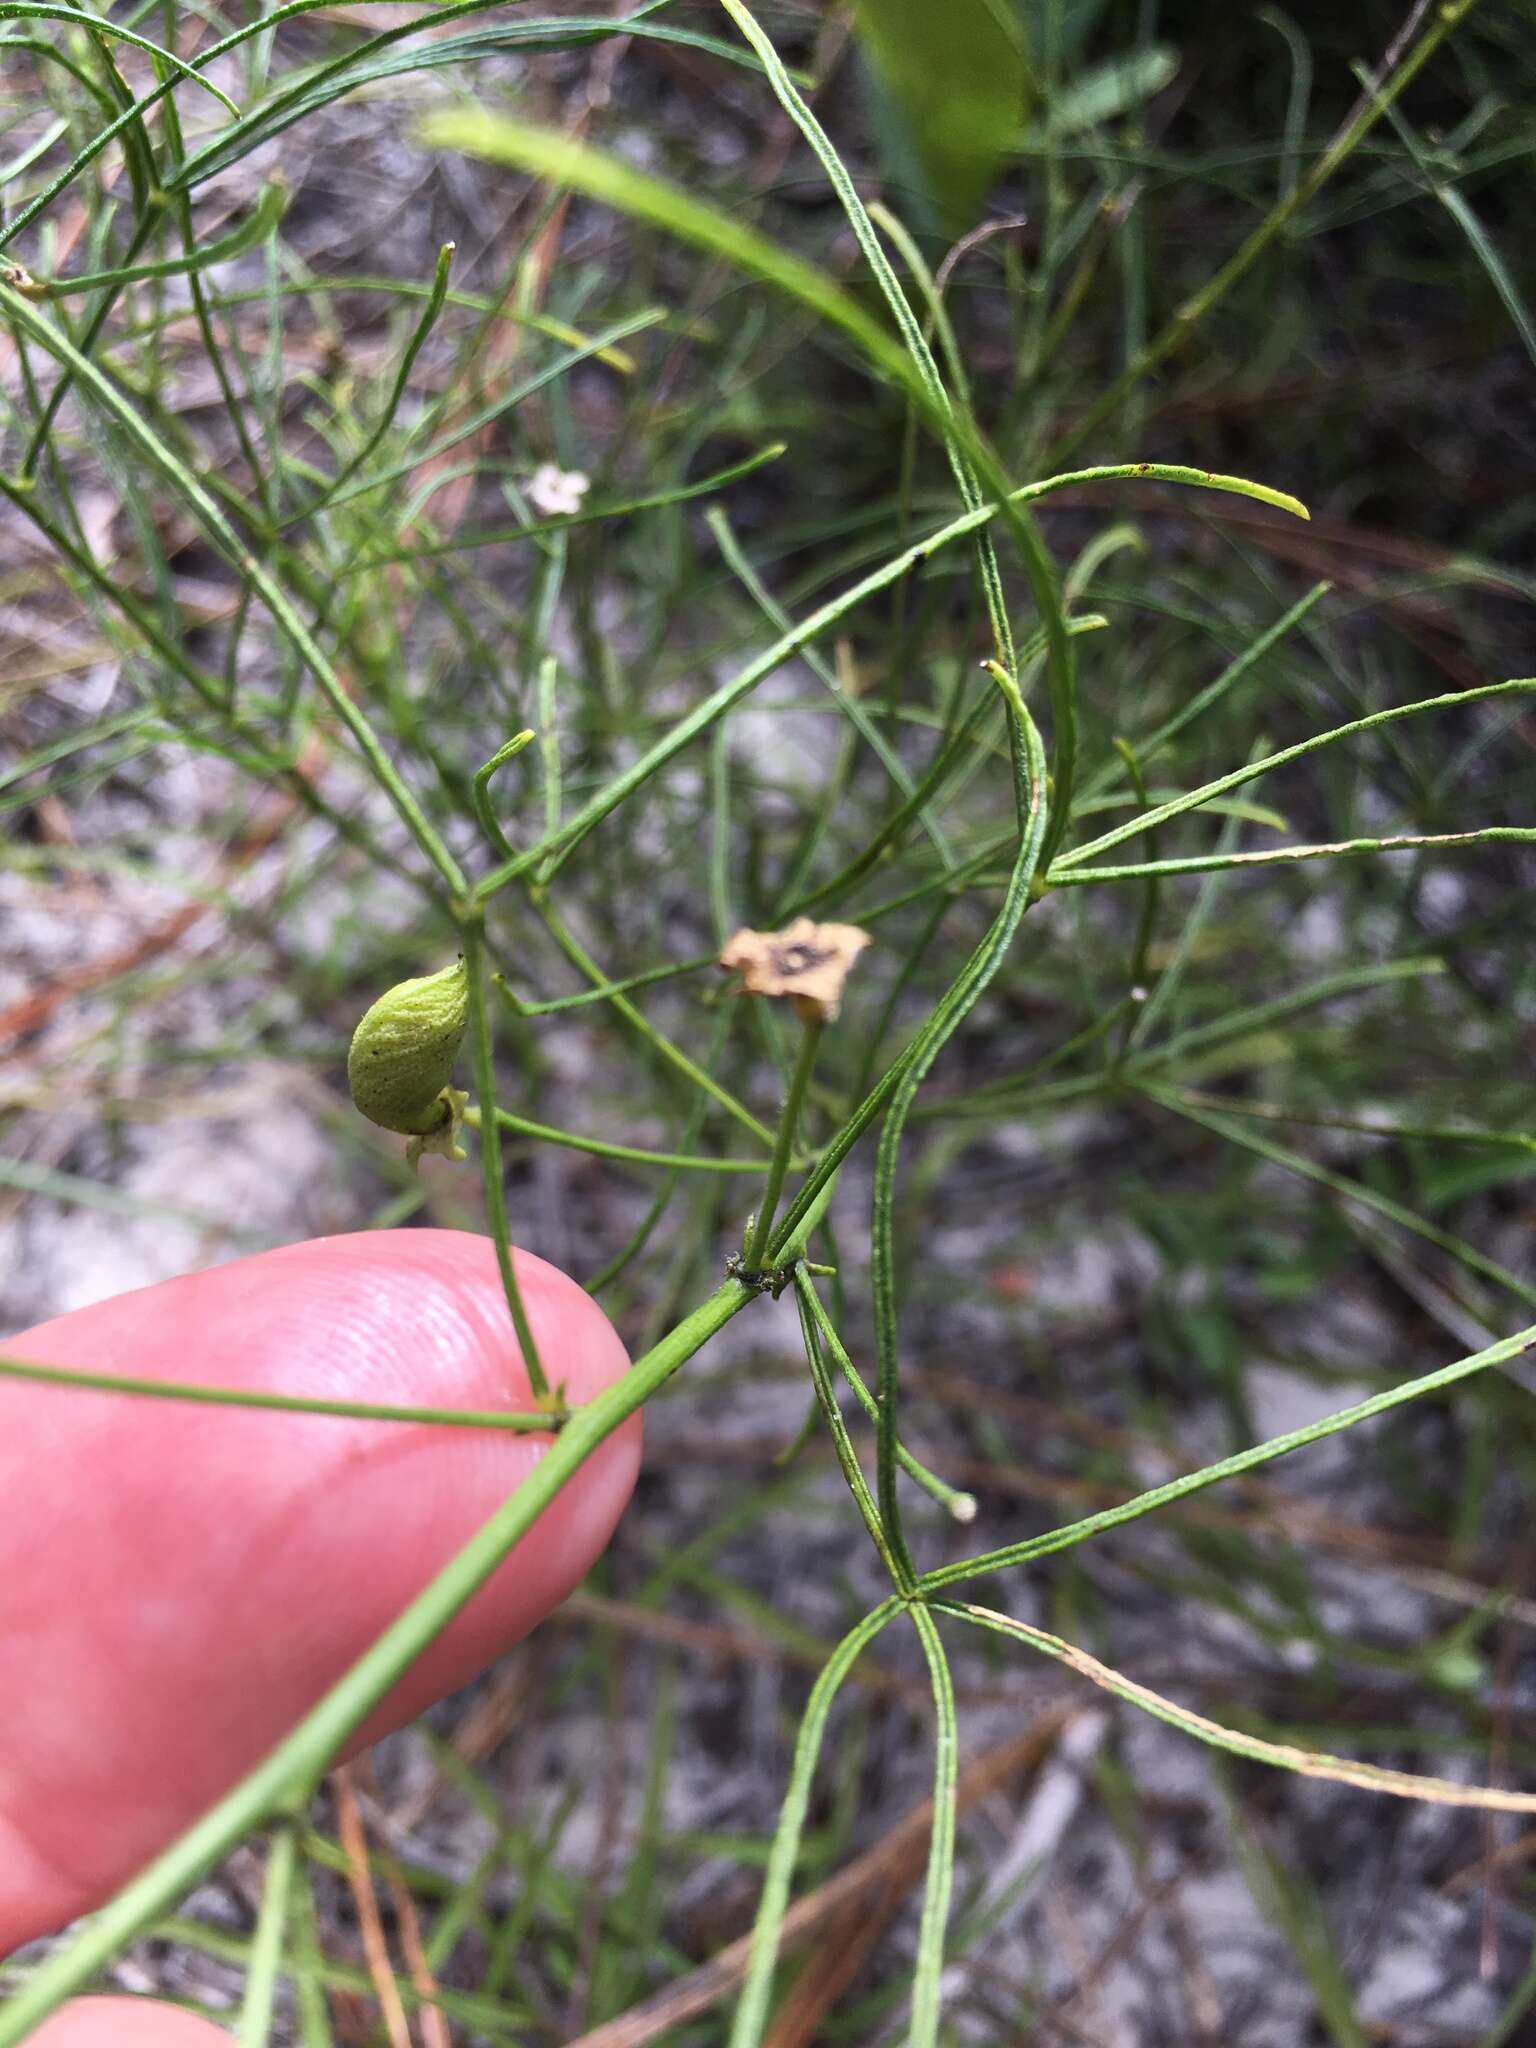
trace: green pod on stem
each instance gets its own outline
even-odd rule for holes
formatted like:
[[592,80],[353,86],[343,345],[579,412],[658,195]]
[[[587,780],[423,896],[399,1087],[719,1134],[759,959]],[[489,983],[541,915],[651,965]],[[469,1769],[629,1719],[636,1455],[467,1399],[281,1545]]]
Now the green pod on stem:
[[408,979],[387,990],[365,1013],[355,1029],[348,1054],[348,1078],[354,1105],[371,1123],[413,1139],[408,1153],[413,1160],[428,1150],[463,1158],[457,1142],[466,1096],[448,1085],[467,1028],[469,987],[462,959],[434,974]]

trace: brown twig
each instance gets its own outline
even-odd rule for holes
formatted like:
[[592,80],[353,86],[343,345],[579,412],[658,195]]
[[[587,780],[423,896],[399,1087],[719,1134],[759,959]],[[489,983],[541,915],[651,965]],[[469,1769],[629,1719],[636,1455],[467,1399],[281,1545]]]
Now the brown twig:
[[424,2048],[453,2048],[447,2020],[438,2003],[438,1987],[429,1965],[421,1935],[419,1918],[411,1892],[393,1855],[386,1855],[385,1864],[401,1942],[410,1971],[412,1983],[422,2002],[417,2014]]
[[391,2048],[414,2048],[394,1975],[370,1867],[364,1826],[349,1766],[343,1765],[333,1772],[331,1782],[336,1803],[339,1836],[347,1863],[347,1880],[355,1904],[367,1968],[380,2007]]

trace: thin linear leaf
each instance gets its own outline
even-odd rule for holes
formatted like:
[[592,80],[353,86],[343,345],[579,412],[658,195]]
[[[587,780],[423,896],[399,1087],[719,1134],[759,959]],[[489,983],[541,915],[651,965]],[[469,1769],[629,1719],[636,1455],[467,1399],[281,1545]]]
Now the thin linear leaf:
[[935,1601],[936,1610],[1010,1637],[1071,1668],[1097,1686],[1200,1741],[1233,1754],[1291,1772],[1370,1791],[1447,1806],[1499,1812],[1536,1813],[1536,1795],[1415,1774],[1270,1741],[1234,1730],[1165,1698],[1062,1639],[986,1607],[971,1603]]
[[1033,1538],[929,1571],[918,1583],[925,1596],[971,1578],[1057,1553],[1228,1478],[1238,1476],[1428,1394],[1440,1392],[1480,1372],[1512,1361],[1536,1346],[1535,1324],[1435,1371],[1403,1383],[1324,1418],[1151,1489],[1115,1507]]
[[1385,708],[1326,731],[1265,756],[1147,812],[1059,856],[1046,878],[1052,883],[1093,856],[1204,804],[1213,796],[1222,795],[1291,762],[1360,733],[1407,718],[1486,699],[1536,690],[1536,679],[1527,676]]
[[926,397],[900,343],[822,273],[743,224],[682,190],[561,133],[477,109],[438,110],[422,118],[417,133],[426,147],[458,151],[512,167],[580,193],[699,247],[801,301],[828,324],[849,336],[876,367],[919,397]]
[[152,1379],[61,1367],[0,1354],[0,1377],[71,1389],[216,1406],[408,1424],[506,1430],[515,1433],[549,1432],[555,1419],[549,1412],[538,1414],[409,1407],[378,1403],[362,1403]]
[[1206,855],[1181,856],[1137,864],[1096,866],[1055,872],[1052,887],[1200,874],[1219,871],[1293,864],[1312,860],[1386,854],[1411,850],[1456,848],[1497,843],[1528,843],[1536,840],[1536,828],[1493,826],[1452,833],[1400,834],[1327,843],[1244,851],[1215,851]]
[[[814,1776],[832,1704],[855,1662],[879,1633],[901,1610],[903,1604],[893,1596],[859,1622],[843,1639],[814,1683],[800,1726],[789,1784],[781,1807],[753,1930],[750,1956],[729,2038],[729,2048],[760,2048],[768,2017],[781,1926],[787,1908]],[[0,2048],[11,2047],[0,2032]]]

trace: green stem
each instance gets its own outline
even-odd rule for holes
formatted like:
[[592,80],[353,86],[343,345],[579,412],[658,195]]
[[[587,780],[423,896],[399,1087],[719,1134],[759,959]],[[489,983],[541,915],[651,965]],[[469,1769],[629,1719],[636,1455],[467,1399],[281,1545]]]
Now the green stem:
[[[1052,712],[1052,808],[1047,820],[1043,864],[1048,868],[1069,823],[1078,749],[1077,670],[1055,566],[1037,525],[963,403],[950,398],[931,350],[845,166],[766,35],[741,0],[719,0],[759,57],[777,97],[805,136],[843,206],[861,250],[885,298],[911,360],[917,392],[942,439],[963,500],[969,509],[985,511],[989,494],[1019,552],[1048,646],[1046,677]],[[978,529],[977,552],[997,662],[1013,677],[1018,669],[1001,576],[989,535]]]
[[[412,546],[373,552],[363,561],[340,571],[341,578],[364,577],[389,564],[420,562],[481,547],[501,546],[561,536],[576,528],[656,510],[711,495],[787,452],[784,443],[774,443],[746,458],[698,480],[663,491],[611,502],[598,502],[577,513],[506,526],[455,530],[451,538],[424,540]],[[590,338],[562,322],[530,318],[520,323],[577,347]],[[432,489],[439,489],[465,475],[484,474],[484,463],[475,460],[434,473]],[[598,348],[594,358],[620,370],[633,371],[633,362],[616,350]],[[346,291],[397,289],[386,281],[344,279],[336,282]],[[470,295],[449,293],[448,303],[484,309],[485,303]],[[322,290],[320,280],[305,289]],[[411,523],[408,516],[402,523],[402,530]]]
[[709,952],[611,980],[604,980],[578,993],[546,1000],[531,1000],[517,996],[501,973],[492,974],[492,983],[517,1017],[528,1019],[590,1006],[639,989],[718,965],[718,951],[716,947]]
[[442,310],[448,289],[449,275],[456,244],[447,241],[440,248],[427,301],[406,344],[380,416],[362,445],[309,504],[285,515],[282,524],[286,527],[306,521],[340,498],[343,491],[387,436],[407,391],[410,373]]
[[815,1395],[809,1422],[813,1428],[818,1408],[829,1432],[839,1464],[873,1545],[894,1581],[898,1578],[897,1564],[886,1542],[877,1504],[871,1493],[836,1398],[835,1388],[821,1348],[824,1315],[803,1262],[795,1263],[794,1277],[802,1334]]
[[301,1864],[294,1889],[291,1941],[293,1981],[302,2048],[336,2048],[323,1984],[326,1972],[316,1931],[316,1906],[306,1872]]
[[[767,1148],[775,1141],[767,1127],[705,1070],[654,1026],[639,1008],[618,992],[550,904],[541,887],[530,891],[530,901],[560,949],[596,989],[603,989],[616,1014],[662,1058],[685,1078],[692,1087],[708,1095]],[[478,893],[484,901],[484,883]]]
[[1266,755],[1134,817],[1061,855],[1045,876],[1051,887],[1059,886],[1067,872],[1124,841],[1155,830],[1165,822],[1259,778],[1295,760],[1357,734],[1404,719],[1489,698],[1536,690],[1536,677],[1521,677],[1386,707]]
[[262,1763],[88,1922],[72,1942],[54,1952],[0,2010],[0,2048],[17,2048],[61,2002],[90,1983],[120,1948],[171,1907],[250,1830],[272,1814],[295,1811],[366,1716],[485,1582],[600,1444],[754,1297],[748,1289],[728,1280],[607,1389],[575,1413],[541,1460],[498,1510]]
[[[809,1269],[802,1263],[796,1266],[796,1286],[815,1325],[817,1336],[831,1354],[869,1421],[879,1427],[879,1404],[854,1365],[812,1283]],[[948,1485],[898,1441],[897,1460],[902,1469],[958,1522],[969,1523],[975,1519],[978,1504],[974,1496]]]
[[919,1601],[909,1608],[927,1662],[935,1702],[935,1762],[930,1845],[914,1970],[908,2048],[937,2048],[941,2015],[944,1944],[953,1889],[957,1796],[958,1732],[953,1680],[938,1626],[927,1606]]
[[[37,415],[18,475],[28,484],[34,483],[44,459],[57,460],[52,430],[70,392],[74,378],[67,364]],[[74,340],[82,354],[89,355],[102,334],[122,292],[120,287],[108,284],[94,304]],[[151,237],[156,226],[152,210],[138,219],[124,259],[131,266]],[[72,499],[69,510],[74,517]]]
[[[497,1106],[496,1122],[513,1134],[579,1151],[591,1156],[640,1165],[659,1166],[681,1171],[720,1173],[758,1173],[763,1165],[761,1157],[705,1157],[694,1154],[665,1152],[591,1138],[523,1118]],[[478,1108],[472,1107],[465,1112],[464,1122],[477,1130],[482,1122]]]
[[[840,681],[831,666],[815,651],[807,647],[805,658],[807,665],[829,691],[839,711],[875,755],[902,796],[911,800],[914,783],[898,753],[893,749],[858,700]],[[705,520],[715,538],[722,557],[774,628],[781,633],[793,629],[791,617],[770,593],[741,546],[723,506],[713,505],[706,510]],[[918,808],[917,817],[946,866],[952,859],[939,822]]]
[[[567,374],[576,365],[600,354],[608,347],[664,320],[665,310],[652,307],[619,321],[565,356],[539,370],[517,386],[501,392],[495,401],[456,421],[441,438],[407,454],[373,474],[342,486],[339,482],[326,491],[324,507],[335,510],[440,460],[442,456]],[[313,504],[301,516],[322,508]],[[409,445],[411,434],[407,434],[404,445]]]
[[[789,1785],[781,1809],[753,1930],[748,1968],[729,2038],[729,2048],[758,2048],[767,2022],[780,1932],[787,1907],[813,1780],[831,1706],[840,1687],[869,1643],[902,1608],[903,1603],[893,1595],[856,1625],[839,1644],[813,1686],[799,1732]],[[0,2048],[11,2048],[2,2030]]]
[[1115,1507],[1018,1543],[929,1571],[919,1581],[918,1590],[926,1599],[950,1585],[1057,1553],[1229,1478],[1236,1477],[1333,1434],[1337,1434],[1407,1402],[1443,1390],[1483,1370],[1510,1362],[1536,1346],[1535,1324],[1434,1372],[1405,1382],[1315,1422],[1153,1488]]
[[480,1125],[481,1152],[487,1214],[504,1292],[536,1404],[551,1405],[552,1395],[520,1289],[512,1253],[502,1168],[499,1123],[496,1114],[493,1044],[487,999],[482,912],[476,909],[464,916],[460,929],[468,987],[471,1048],[476,1090],[482,1115]]
[[512,857],[514,852],[492,810],[489,797],[489,782],[502,766],[518,755],[536,737],[532,728],[525,728],[510,739],[476,770],[471,783],[471,797],[476,816],[487,839],[496,851],[506,857]]
[[1141,881],[1151,886],[1161,877],[1172,878],[1226,870],[1292,864],[1322,858],[1350,858],[1417,850],[1500,844],[1524,844],[1536,840],[1536,828],[1494,826],[1444,834],[1410,833],[1325,843],[1243,851],[1221,851],[1138,863],[1055,870],[1049,880],[1052,888],[1104,882]]
[[802,1019],[802,1032],[797,1060],[779,1124],[764,1190],[750,1238],[744,1252],[744,1266],[750,1274],[760,1269],[767,1250],[773,1221],[794,1147],[803,1104],[822,1029],[821,1019]]
[[[1332,585],[1321,580],[1256,639],[1248,643],[1221,673],[1150,733],[1136,738],[1134,742],[1139,759],[1149,762],[1181,732],[1205,715],[1257,666],[1274,647],[1331,592]],[[1084,783],[1074,815],[1083,816],[1084,800],[1095,796],[1115,781],[1115,763],[1107,760],[1099,772]]]
[[[933,423],[937,426],[960,494],[969,510],[985,503],[971,456],[976,434],[968,416],[957,412],[932,351],[859,194],[831,140],[794,83],[773,44],[742,0],[719,0],[762,63],[769,84],[815,154],[845,212],[856,241],[898,329]],[[1001,576],[989,534],[980,527],[975,545],[997,660],[1012,673],[1017,665]]]
[[[802,619],[692,710],[639,758],[563,822],[559,829],[490,873],[476,885],[476,896],[485,901],[513,877],[569,855],[575,845],[673,757],[752,691],[767,676],[780,670],[801,648],[817,640],[862,603],[908,575],[935,553],[1007,511],[1005,506],[989,502],[964,513],[895,555]],[[1119,480],[1164,482],[1243,496],[1307,519],[1307,509],[1293,496],[1246,479],[1182,465],[1138,462],[1095,466],[1042,479],[1009,492],[1006,505],[1023,506],[1076,485]]]
[[71,276],[36,280],[43,297],[50,301],[105,287],[118,289],[132,283],[186,275],[234,259],[267,238],[276,229],[287,201],[286,189],[276,181],[263,189],[250,215],[230,233],[178,257]]
[[275,1832],[270,1845],[260,1908],[249,1960],[238,2038],[240,2048],[267,2048],[272,2022],[277,1978],[281,1967],[285,1932],[296,1871],[296,1831],[292,1822],[282,1824]]
[[559,1409],[534,1414],[402,1406],[382,1403],[352,1402],[141,1378],[126,1378],[110,1373],[68,1369],[0,1355],[0,1378],[138,1398],[155,1398],[197,1404],[410,1424],[499,1429],[515,1433],[547,1432],[560,1421]]
[[1044,759],[1038,731],[1011,676],[996,663],[986,662],[1007,706],[1018,846],[1004,901],[987,933],[902,1060],[882,1131],[876,1160],[871,1231],[871,1268],[878,1375],[878,1500],[888,1540],[909,1589],[917,1576],[902,1531],[897,1487],[899,1374],[894,1226],[894,1189],[903,1131],[918,1088],[937,1057],[998,971],[1027,908],[1049,828]]

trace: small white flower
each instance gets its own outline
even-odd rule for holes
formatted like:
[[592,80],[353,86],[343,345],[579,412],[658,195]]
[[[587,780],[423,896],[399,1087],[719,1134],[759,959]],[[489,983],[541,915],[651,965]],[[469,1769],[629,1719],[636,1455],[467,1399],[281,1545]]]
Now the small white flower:
[[591,483],[586,474],[578,471],[566,472],[553,463],[543,463],[536,471],[528,488],[529,500],[537,511],[547,517],[569,516],[579,513],[582,501]]

